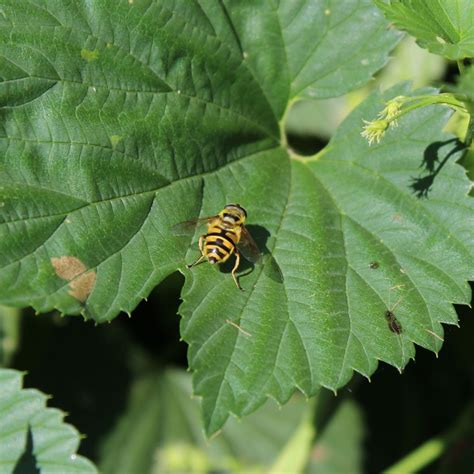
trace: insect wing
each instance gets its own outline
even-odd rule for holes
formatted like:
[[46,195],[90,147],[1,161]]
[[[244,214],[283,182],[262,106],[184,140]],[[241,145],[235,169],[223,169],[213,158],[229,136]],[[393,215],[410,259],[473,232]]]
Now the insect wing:
[[246,259],[253,263],[262,264],[264,273],[273,280],[279,283],[283,283],[283,275],[279,266],[274,257],[270,253],[263,255],[251,235],[245,227],[242,227],[241,239],[238,245],[239,250]]
[[249,261],[253,263],[257,263],[261,259],[262,255],[257,245],[251,235],[245,227],[242,227],[240,240],[237,246],[239,250],[245,258]]
[[177,236],[184,235],[190,235],[194,234],[196,227],[201,224],[210,222],[218,216],[209,216],[211,217],[198,218],[185,221],[179,223],[175,225],[171,228],[173,234]]

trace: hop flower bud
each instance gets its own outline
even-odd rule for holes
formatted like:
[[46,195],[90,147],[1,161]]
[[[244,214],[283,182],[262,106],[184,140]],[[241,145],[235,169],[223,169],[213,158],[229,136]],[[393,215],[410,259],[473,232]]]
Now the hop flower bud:
[[389,125],[397,126],[398,124],[396,118],[399,114],[402,106],[404,97],[402,96],[398,96],[393,99],[389,100],[386,104],[385,108],[378,114],[378,118],[387,120],[389,123]]
[[372,121],[364,121],[365,125],[363,130],[360,135],[367,140],[370,146],[374,141],[379,143],[389,125],[389,121],[385,119],[380,119]]

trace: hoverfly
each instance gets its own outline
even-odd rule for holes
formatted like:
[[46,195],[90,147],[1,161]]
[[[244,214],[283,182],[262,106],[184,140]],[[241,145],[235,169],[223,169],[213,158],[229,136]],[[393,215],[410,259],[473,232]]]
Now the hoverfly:
[[174,233],[180,235],[194,229],[196,225],[203,223],[207,223],[207,233],[199,237],[199,247],[201,254],[193,263],[187,265],[187,268],[194,267],[206,259],[212,264],[221,264],[225,262],[234,254],[235,256],[235,262],[231,273],[236,286],[243,291],[236,275],[237,270],[240,264],[241,254],[246,259],[252,263],[257,263],[261,259],[262,255],[251,235],[244,225],[247,215],[246,210],[238,204],[228,204],[217,215],[213,216],[195,219],[177,224],[173,228]]

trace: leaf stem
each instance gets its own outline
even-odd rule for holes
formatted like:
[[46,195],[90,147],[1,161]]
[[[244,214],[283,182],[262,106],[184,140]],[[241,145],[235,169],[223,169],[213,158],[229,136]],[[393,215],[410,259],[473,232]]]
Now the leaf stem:
[[436,95],[424,95],[411,97],[410,100],[406,100],[405,102],[414,102],[413,104],[403,108],[401,112],[394,118],[398,118],[402,115],[411,111],[418,108],[436,104],[442,104],[450,106],[455,109],[460,111],[467,112],[466,108],[463,102],[455,98],[452,94],[448,93],[444,93]]
[[474,417],[474,403],[470,403],[457,420],[452,428],[442,435],[433,438],[427,441],[396,463],[387,469],[383,471],[383,474],[405,474],[409,472],[416,472],[429,465],[439,458],[445,451],[469,429]]
[[461,75],[465,73],[465,66],[463,60],[457,60],[457,64],[459,72]]
[[443,452],[445,448],[444,440],[441,438],[434,438],[424,443],[414,451],[404,458],[383,472],[385,474],[403,474],[415,472],[435,461]]

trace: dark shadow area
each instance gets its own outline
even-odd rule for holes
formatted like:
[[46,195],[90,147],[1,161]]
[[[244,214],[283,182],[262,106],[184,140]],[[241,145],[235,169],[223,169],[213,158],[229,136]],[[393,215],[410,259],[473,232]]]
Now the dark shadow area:
[[[364,408],[366,425],[368,429],[364,450],[366,454],[366,468],[364,472],[381,472],[431,438],[443,434],[453,426],[474,398],[474,366],[472,362],[472,341],[474,337],[474,311],[466,306],[456,307],[459,316],[461,329],[454,326],[445,326],[445,342],[438,358],[431,352],[416,346],[416,361],[408,364],[401,376],[394,367],[381,364],[372,378],[372,382],[362,381],[356,393],[356,399]],[[440,460],[420,472],[427,473],[438,472],[437,468],[445,463],[451,463],[451,459],[459,463],[460,457],[474,454],[474,437],[468,434],[452,445]],[[449,469],[442,472],[472,472],[454,469],[452,464]]]
[[289,148],[297,154],[301,156],[311,156],[317,153],[325,147],[327,143],[327,140],[323,140],[313,135],[299,135],[289,133],[291,134],[287,134],[287,141]]
[[177,313],[180,292],[184,279],[177,271],[163,281],[150,296],[148,302],[142,302],[134,312],[132,318],[122,314],[110,324],[95,325],[91,322],[84,322],[81,317],[61,317],[56,313],[34,316],[31,311],[24,311],[21,333],[21,346],[12,363],[13,368],[28,371],[25,381],[25,388],[36,388],[54,397],[48,401],[48,406],[56,407],[68,413],[66,421],[87,435],[81,442],[79,453],[96,462],[103,438],[111,432],[126,409],[130,387],[136,375],[143,367],[178,366],[187,367],[186,353],[187,345],[179,340],[179,317]]
[[[465,149],[465,145],[456,138],[448,140],[433,142],[425,149],[421,166],[427,174],[423,176],[416,177],[412,177],[411,188],[418,198],[427,197],[437,175],[450,158],[457,153]],[[455,144],[446,154],[445,156],[441,158],[442,149],[451,144]]]
[[65,421],[72,424],[82,433],[87,433],[87,437],[81,442],[81,453],[93,459],[96,455],[99,441],[112,427],[116,418],[125,408],[128,386],[131,376],[128,360],[128,347],[126,335],[115,324],[96,326],[91,323],[86,323],[80,318],[69,317],[61,319],[56,313],[38,316],[29,313],[24,315],[21,334],[22,340],[21,349],[14,359],[13,366],[20,370],[27,370],[28,374],[25,378],[25,387],[36,388],[48,394],[53,394],[53,398],[48,402],[48,406],[56,407],[70,414]]
[[179,330],[180,318],[178,314],[178,309],[181,302],[180,297],[181,290],[184,283],[184,277],[180,272],[175,272],[167,277],[150,295],[147,301],[142,301],[134,311],[131,318],[125,317],[120,318],[118,322],[129,334],[133,342],[146,351],[148,356],[160,365],[168,364],[185,368],[187,367],[187,345],[180,338]]
[[267,242],[270,235],[269,231],[265,228],[259,225],[250,225],[246,227],[254,238],[262,255],[260,264],[264,265],[264,273],[270,278],[279,283],[283,283],[283,275],[280,267],[267,246]]
[[[259,225],[251,224],[245,226],[255,242],[261,255],[257,262],[251,262],[250,259],[245,258],[245,248],[242,248],[242,244],[238,244],[238,248],[242,256],[239,267],[240,277],[244,277],[254,271],[255,265],[265,265],[263,270],[266,275],[279,283],[283,283],[283,276],[280,268],[267,246],[267,242],[270,236],[270,232],[264,227]],[[233,256],[226,262],[218,267],[225,273],[231,273],[235,261]]]
[[28,426],[28,430],[27,435],[25,449],[14,469],[12,474],[40,474],[41,471],[37,468],[36,463],[36,458],[34,454],[33,447],[33,438],[30,426]]

